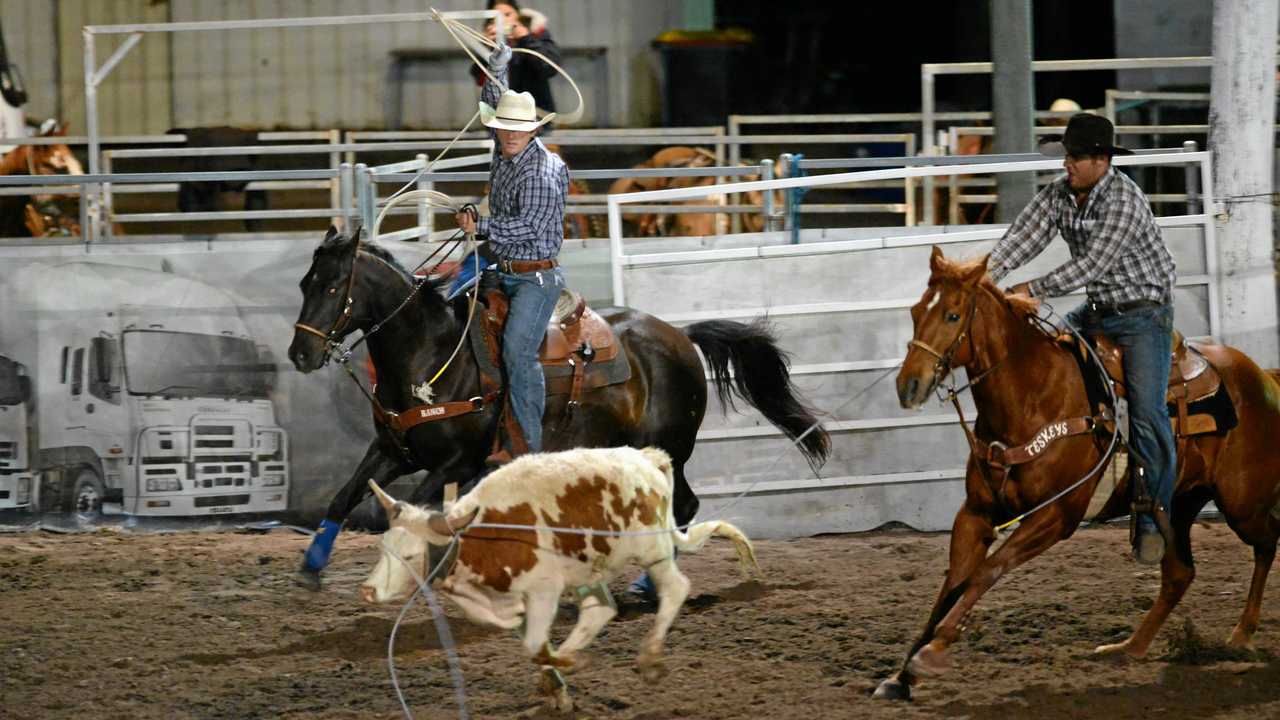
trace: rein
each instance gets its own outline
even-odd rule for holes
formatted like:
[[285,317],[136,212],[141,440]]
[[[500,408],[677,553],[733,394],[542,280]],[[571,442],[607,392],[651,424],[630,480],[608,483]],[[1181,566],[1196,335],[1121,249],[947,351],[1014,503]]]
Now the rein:
[[[999,440],[987,442],[978,437],[968,423],[959,401],[960,393],[977,385],[1001,366],[1008,356],[1002,358],[957,389],[951,374],[953,358],[961,345],[967,338],[972,358],[976,358],[973,346],[972,325],[977,313],[977,292],[974,292],[965,327],[944,353],[940,353],[923,341],[913,339],[908,347],[917,347],[938,359],[934,367],[935,376],[952,381],[943,398],[941,379],[935,391],[940,400],[949,400],[955,409],[969,445],[972,457],[977,459],[992,488],[995,500],[1008,515],[1012,515],[1004,499],[1011,467],[1037,459],[1049,445],[1061,438],[1094,433],[1109,419],[1108,415],[1079,417],[1053,421],[1038,430],[1028,442],[1012,447]],[[1113,429],[1111,441],[1097,464],[1078,480],[1040,504],[995,528],[999,532],[1018,524],[1028,516],[1058,501],[1091,479],[1110,459],[1116,447],[1119,430],[1118,426]],[[1113,407],[1115,400],[1114,391],[1101,360],[1088,342],[1084,344],[1102,375]],[[993,469],[1002,476],[997,489],[992,481]],[[1074,327],[1064,321],[1064,326],[1079,339],[1079,334]],[[1057,316],[1050,305],[1044,304],[1052,315]],[[988,288],[980,285],[980,289],[995,294]]]

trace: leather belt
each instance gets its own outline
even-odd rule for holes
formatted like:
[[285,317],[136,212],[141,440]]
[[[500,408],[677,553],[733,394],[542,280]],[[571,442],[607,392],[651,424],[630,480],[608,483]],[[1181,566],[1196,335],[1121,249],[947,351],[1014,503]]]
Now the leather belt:
[[558,265],[558,261],[554,259],[532,260],[511,260],[499,259],[497,264],[499,271],[508,274],[520,274],[552,269]]
[[1089,312],[1095,315],[1104,317],[1127,313],[1143,309],[1160,307],[1164,304],[1147,298],[1119,303],[1099,303],[1090,301],[1087,305]]

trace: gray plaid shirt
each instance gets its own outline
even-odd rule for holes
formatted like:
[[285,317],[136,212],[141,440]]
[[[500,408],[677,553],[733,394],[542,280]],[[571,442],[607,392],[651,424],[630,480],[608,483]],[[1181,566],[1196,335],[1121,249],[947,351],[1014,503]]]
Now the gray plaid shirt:
[[[556,258],[563,242],[564,205],[568,187],[568,169],[559,157],[549,151],[536,136],[517,156],[509,160],[502,156],[500,147],[495,145],[491,166],[490,197],[490,217],[480,219],[477,224],[477,233],[488,236],[490,248],[497,257],[507,260],[539,260]],[[481,98],[492,107],[497,107],[500,91],[492,81],[486,81]],[[506,82],[506,69],[493,73],[501,82]],[[490,129],[490,135],[496,140],[496,131]]]
[[1146,197],[1136,183],[1111,167],[1090,192],[1083,206],[1078,207],[1065,175],[1046,186],[1018,216],[990,254],[988,268],[995,282],[1040,254],[1057,232],[1066,240],[1072,258],[1050,273],[1029,283],[1032,294],[1038,297],[1063,296],[1084,285],[1091,301],[1114,304],[1144,299],[1169,303],[1175,278],[1175,262],[1165,246]]

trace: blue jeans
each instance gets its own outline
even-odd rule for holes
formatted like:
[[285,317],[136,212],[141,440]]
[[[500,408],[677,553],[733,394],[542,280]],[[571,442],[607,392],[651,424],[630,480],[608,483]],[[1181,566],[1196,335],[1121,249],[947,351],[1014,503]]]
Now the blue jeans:
[[[1169,375],[1173,312],[1170,304],[1157,307],[1144,308],[1105,317],[1091,316],[1085,304],[1071,311],[1066,318],[1085,334],[1096,332],[1108,336],[1122,351],[1130,424],[1131,465],[1136,461],[1145,471],[1150,493],[1167,511],[1171,512],[1176,473],[1176,448],[1165,399]],[[1153,522],[1150,518],[1142,517],[1140,523],[1149,527]]]
[[503,362],[507,377],[513,413],[523,432],[525,440],[531,452],[538,452],[541,448],[542,420],[545,402],[545,378],[537,355],[559,295],[565,284],[560,269],[556,269],[519,274],[498,273],[499,281],[509,300],[509,311],[503,337]]

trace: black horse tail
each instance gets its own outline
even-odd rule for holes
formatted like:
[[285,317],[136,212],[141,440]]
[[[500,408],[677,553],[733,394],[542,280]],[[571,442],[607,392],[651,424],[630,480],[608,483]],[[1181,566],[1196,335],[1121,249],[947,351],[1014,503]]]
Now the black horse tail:
[[815,412],[801,402],[790,377],[788,355],[778,347],[772,327],[766,318],[758,318],[750,324],[719,320],[698,322],[684,328],[684,332],[703,351],[723,408],[734,408],[733,394],[756,408],[788,437],[799,442],[799,448],[816,475],[830,453],[830,437],[815,416]]

